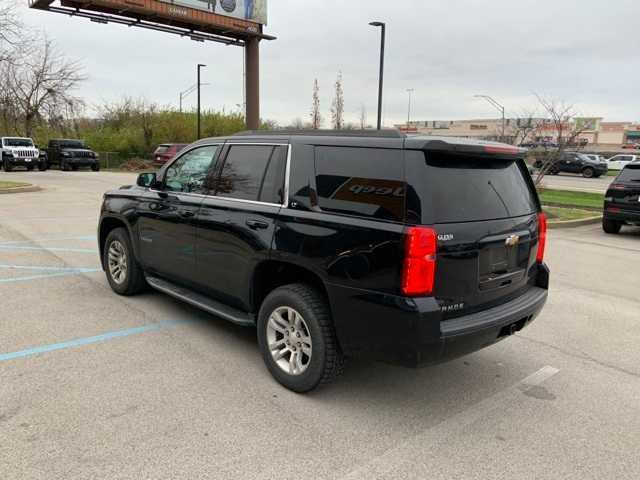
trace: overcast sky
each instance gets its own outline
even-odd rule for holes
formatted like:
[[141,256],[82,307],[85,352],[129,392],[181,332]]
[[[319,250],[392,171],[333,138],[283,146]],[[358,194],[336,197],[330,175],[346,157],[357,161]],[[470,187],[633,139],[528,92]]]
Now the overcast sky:
[[[408,88],[415,88],[412,120],[437,120],[497,117],[491,106],[473,94],[489,94],[505,105],[511,117],[536,107],[534,92],[573,103],[582,116],[602,116],[611,121],[640,121],[640,1],[631,0],[270,0],[266,33],[279,37],[273,42],[261,42],[261,116],[285,124],[296,118],[309,119],[313,79],[319,78],[325,127],[328,122],[333,87],[338,71],[343,71],[347,121],[356,122],[364,103],[371,125],[376,120],[379,29],[368,26],[370,20],[386,21],[388,26],[384,115],[385,125],[407,121]],[[202,81],[212,84],[203,89],[203,104],[213,109],[237,109],[242,102],[242,48],[211,43],[202,44],[171,35],[114,25],[100,25],[84,20],[24,8],[24,18],[31,27],[42,29],[66,55],[82,61],[90,78],[78,93],[92,104],[125,96],[143,96],[158,103],[178,105],[178,93],[195,83],[195,64],[208,64]],[[194,105],[195,95],[188,100],[187,107]]]

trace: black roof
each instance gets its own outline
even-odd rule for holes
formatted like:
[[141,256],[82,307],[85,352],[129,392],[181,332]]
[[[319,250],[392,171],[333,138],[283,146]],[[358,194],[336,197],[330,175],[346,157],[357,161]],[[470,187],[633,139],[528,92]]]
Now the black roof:
[[370,129],[362,130],[324,130],[320,129],[294,130],[262,130],[244,131],[236,134],[233,136],[258,136],[262,137],[267,136],[307,136],[312,137],[316,136],[331,137],[358,137],[381,138],[392,138],[397,139],[406,137],[406,135],[399,131],[394,129],[390,129],[374,130]]

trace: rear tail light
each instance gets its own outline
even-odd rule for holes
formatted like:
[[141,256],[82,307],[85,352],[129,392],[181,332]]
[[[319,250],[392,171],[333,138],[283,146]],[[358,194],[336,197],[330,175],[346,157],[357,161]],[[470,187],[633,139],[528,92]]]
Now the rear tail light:
[[437,239],[437,234],[433,229],[421,227],[411,227],[407,230],[406,245],[406,255],[403,266],[402,285],[402,291],[405,296],[417,296],[428,295],[432,293],[434,287],[436,267]]
[[625,185],[619,184],[611,184],[609,188],[611,189],[620,190],[624,190],[626,189]]
[[615,213],[620,213],[621,211],[621,209],[617,207],[609,207],[606,209],[608,212]]
[[538,246],[537,255],[536,259],[538,263],[542,263],[544,259],[545,250],[546,246],[547,232],[547,221],[546,217],[544,213],[538,213]]

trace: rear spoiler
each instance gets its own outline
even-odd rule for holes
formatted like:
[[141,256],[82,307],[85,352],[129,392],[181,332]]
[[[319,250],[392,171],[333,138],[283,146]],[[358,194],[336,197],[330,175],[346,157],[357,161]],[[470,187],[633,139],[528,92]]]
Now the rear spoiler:
[[470,141],[466,142],[462,139],[462,141],[454,143],[439,139],[432,139],[424,142],[420,145],[412,145],[408,148],[413,148],[417,147],[419,150],[437,152],[466,155],[483,156],[490,156],[494,158],[513,159],[523,158],[527,150],[506,144],[494,142],[490,142]]

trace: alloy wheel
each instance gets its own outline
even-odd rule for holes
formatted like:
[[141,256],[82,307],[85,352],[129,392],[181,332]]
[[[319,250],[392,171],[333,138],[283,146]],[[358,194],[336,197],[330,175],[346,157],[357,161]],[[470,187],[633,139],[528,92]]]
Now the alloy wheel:
[[125,248],[119,240],[115,240],[111,242],[108,251],[108,267],[111,277],[116,284],[120,285],[125,282],[127,275],[127,257]]
[[302,315],[294,309],[286,306],[275,309],[269,317],[267,324],[267,336],[268,348],[274,361],[280,369],[290,375],[301,375],[308,369],[312,356],[312,341],[310,331]]

